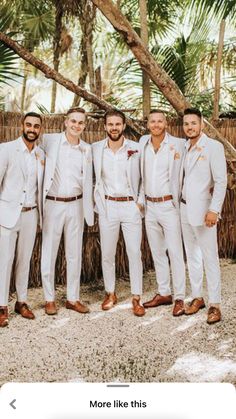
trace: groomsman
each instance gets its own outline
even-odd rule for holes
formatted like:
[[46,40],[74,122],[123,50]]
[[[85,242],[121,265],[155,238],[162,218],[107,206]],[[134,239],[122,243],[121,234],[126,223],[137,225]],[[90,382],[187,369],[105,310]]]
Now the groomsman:
[[43,192],[44,196],[43,230],[42,253],[41,268],[43,287],[46,301],[45,308],[46,314],[51,315],[58,313],[55,301],[55,289],[54,285],[55,265],[60,240],[63,232],[65,249],[67,276],[67,297],[66,308],[81,313],[89,313],[88,307],[80,302],[80,282],[84,217],[89,225],[93,225],[94,219],[92,192],[92,161],[91,146],[81,139],[81,135],[85,128],[86,116],[84,109],[80,108],[72,108],[67,113],[65,121],[65,131],[61,133],[45,134],[42,145],[45,151],[46,159],[45,175]]
[[203,126],[203,119],[201,113],[198,109],[186,109],[184,113],[183,122],[183,128],[187,138],[185,158],[182,165],[181,176],[182,193],[181,198],[181,218],[184,242],[186,253],[193,300],[185,307],[185,314],[190,315],[195,313],[200,309],[205,307],[205,303],[202,295],[203,273],[203,264],[205,269],[208,291],[208,303],[209,307],[207,321],[210,324],[215,323],[221,320],[220,302],[221,298],[221,286],[220,269],[217,242],[217,225],[225,195],[227,183],[226,163],[223,146],[217,141],[210,138],[202,132]]
[[[180,167],[183,156],[185,140],[174,137],[166,131],[167,125],[166,115],[161,110],[152,110],[148,118],[148,128],[151,133],[140,138],[141,158],[142,186],[145,197],[145,224],[149,243],[154,263],[158,288],[157,293],[151,300],[143,304],[145,308],[150,308],[159,306],[172,304],[172,298],[170,284],[170,276],[169,259],[171,267],[174,292],[174,299],[173,316],[179,316],[184,314],[185,280],[185,268],[183,256],[183,251],[179,210],[178,191],[179,187],[178,183]],[[169,261],[166,253],[168,249]]]
[[17,140],[4,143],[0,145],[0,327],[4,327],[8,325],[8,304],[10,281],[11,274],[14,257],[16,250],[15,280],[17,299],[15,306],[15,312],[28,319],[36,318],[27,304],[27,293],[30,262],[36,234],[38,219],[41,227],[42,225],[42,184],[44,168],[44,155],[43,151],[39,149],[36,143],[41,131],[42,123],[42,119],[40,115],[33,112],[29,112],[23,117],[22,126],[22,134]]
[[101,242],[103,276],[105,285],[106,296],[102,304],[102,310],[110,310],[117,302],[117,297],[115,291],[115,258],[117,243],[119,236],[120,227],[122,228],[129,262],[129,271],[130,275],[133,313],[138,316],[143,316],[145,312],[144,308],[140,302],[140,296],[142,293],[142,271],[141,250],[142,224],[139,200],[140,170],[140,155],[139,146],[136,142],[129,140],[124,137],[125,123],[125,115],[119,111],[108,111],[105,116],[105,129],[107,133],[107,138],[103,140],[93,144],[93,155],[96,178],[96,182],[94,195],[96,206],[96,210],[99,214],[99,222]]

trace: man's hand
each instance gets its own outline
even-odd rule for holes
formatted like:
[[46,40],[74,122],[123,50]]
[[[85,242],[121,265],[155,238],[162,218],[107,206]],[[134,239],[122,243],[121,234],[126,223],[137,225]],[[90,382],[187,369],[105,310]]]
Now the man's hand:
[[207,227],[212,227],[217,224],[218,218],[218,214],[214,212],[210,211],[208,211],[205,217],[205,223]]

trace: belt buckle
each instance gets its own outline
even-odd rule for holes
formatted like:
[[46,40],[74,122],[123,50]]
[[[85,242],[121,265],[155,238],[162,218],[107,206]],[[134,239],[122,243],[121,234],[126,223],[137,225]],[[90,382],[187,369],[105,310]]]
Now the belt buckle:
[[164,196],[161,197],[161,202],[165,202]]

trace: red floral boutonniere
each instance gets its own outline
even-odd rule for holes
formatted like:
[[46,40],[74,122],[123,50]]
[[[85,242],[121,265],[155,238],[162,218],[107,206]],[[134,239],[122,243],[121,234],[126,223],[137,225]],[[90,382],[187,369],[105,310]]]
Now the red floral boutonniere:
[[127,151],[127,160],[129,160],[129,159],[133,154],[138,153],[138,150],[133,150],[131,149]]

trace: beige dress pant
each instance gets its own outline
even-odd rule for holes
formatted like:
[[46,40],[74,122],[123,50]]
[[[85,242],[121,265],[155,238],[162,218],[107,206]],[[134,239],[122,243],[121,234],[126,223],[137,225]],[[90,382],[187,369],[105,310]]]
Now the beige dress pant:
[[0,306],[8,306],[10,282],[12,268],[15,252],[16,251],[15,282],[16,287],[17,299],[20,302],[26,302],[27,298],[28,279],[29,275],[30,261],[35,241],[37,227],[38,213],[37,208],[26,212],[22,212],[15,226],[10,229],[0,226]]
[[[158,202],[153,202],[147,201],[147,207],[145,219],[145,223],[147,235],[154,263],[158,288],[158,293],[163,296],[171,295],[170,280],[170,276],[169,259],[171,267],[174,292],[174,298],[183,300],[185,296],[185,266],[183,256],[183,247],[181,235],[181,227],[179,214],[172,201]],[[167,255],[166,250],[168,249],[169,261]]]
[[106,201],[106,215],[99,215],[99,222],[101,242],[103,276],[105,285],[105,289],[107,293],[113,293],[115,290],[115,261],[116,249],[119,236],[120,227],[121,227],[124,237],[129,263],[129,270],[131,286],[131,293],[134,295],[142,295],[142,281],[143,271],[141,257],[142,222],[140,212],[135,202],[133,201],[118,202],[114,201]]
[[54,283],[56,258],[62,234],[64,234],[64,242],[66,262],[67,282],[67,300],[74,302],[79,300],[82,251],[83,230],[84,226],[83,204],[82,199],[70,202],[62,202],[46,200],[43,222],[42,256],[41,263],[41,271],[45,300],[49,302],[55,300],[55,287]]
[[221,280],[217,240],[217,226],[209,227],[204,226],[206,225],[196,226],[189,225],[186,208],[186,204],[181,203],[181,219],[184,243],[187,258],[187,262],[189,274],[192,293],[192,298],[202,298],[203,272],[203,264],[204,266],[206,275],[209,300],[209,304],[219,304],[221,299]]

